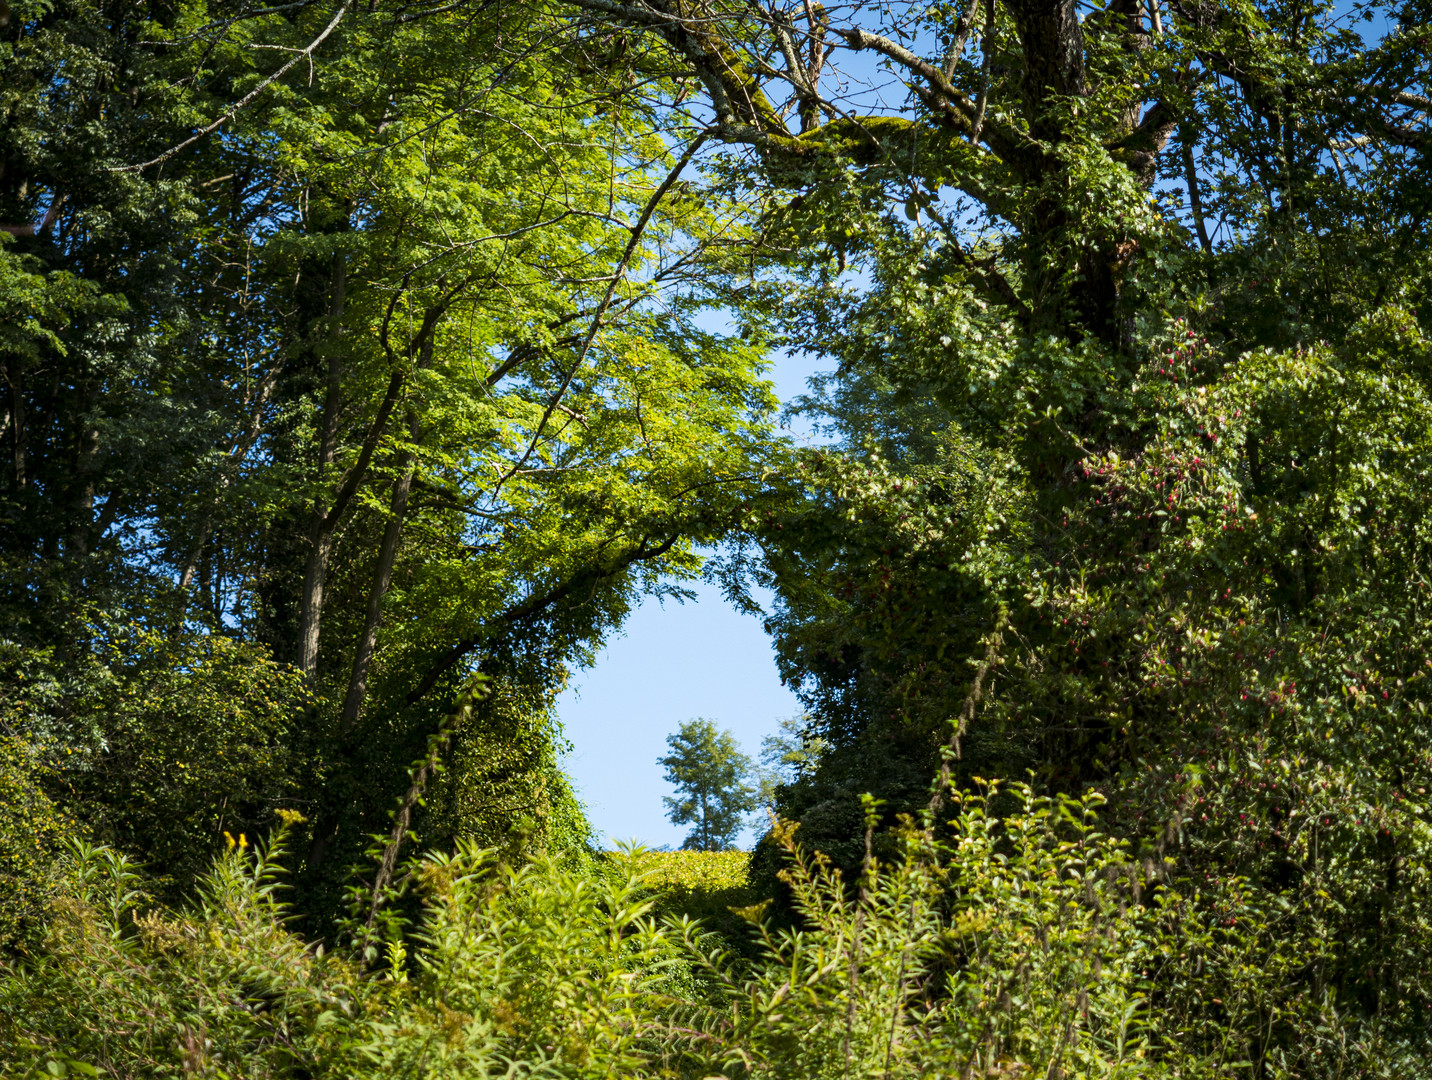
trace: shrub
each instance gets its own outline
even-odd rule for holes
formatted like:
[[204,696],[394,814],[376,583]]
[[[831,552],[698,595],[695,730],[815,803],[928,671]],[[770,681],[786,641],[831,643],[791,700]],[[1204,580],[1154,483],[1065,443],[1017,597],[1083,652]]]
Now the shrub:
[[76,824],[51,801],[42,785],[44,768],[29,742],[15,735],[0,735],[0,949],[16,946],[42,929],[45,910],[60,882],[65,846],[76,834]]
[[359,997],[355,967],[341,958],[311,949],[285,926],[286,912],[276,895],[284,829],[267,853],[236,841],[201,880],[195,904],[182,914],[148,906],[142,878],[132,860],[106,847],[76,844],[70,894],[54,901],[45,947],[26,963],[11,966],[0,980],[0,1071],[13,1076],[80,1074],[140,1078],[201,1075],[258,1078],[295,1076],[322,1058],[327,1021],[334,1015],[353,1016]]
[[296,935],[279,896],[278,861],[289,821],[266,852],[234,840],[202,880],[197,902],[177,914],[148,904],[133,864],[107,848],[76,845],[69,891],[52,899],[45,948],[0,970],[0,1071],[7,1075],[290,1077],[730,1078],[734,1080],[961,1077],[1177,1078],[1411,1076],[1418,1067],[1414,1049],[1386,1042],[1375,1028],[1345,1020],[1334,998],[1313,1001],[1284,992],[1292,966],[1310,960],[1280,943],[1276,910],[1257,910],[1250,887],[1235,880],[1207,889],[1168,879],[1167,864],[1134,861],[1127,846],[1099,830],[1100,796],[1041,798],[1020,784],[961,796],[952,836],[906,822],[899,857],[885,863],[868,854],[858,880],[847,882],[826,858],[799,849],[791,826],[777,828],[799,926],[757,929],[762,949],[753,959],[732,954],[688,919],[655,917],[663,889],[713,896],[738,879],[733,866],[631,852],[612,854],[598,874],[582,859],[544,856],[516,866],[471,843],[409,862],[400,879],[424,900],[419,921],[386,920],[377,964],[363,964],[372,942],[327,953]]
[[[302,794],[301,775],[314,773],[317,757],[299,722],[311,700],[297,672],[274,661],[266,648],[220,635],[179,632],[168,635],[128,624],[94,627],[94,650],[67,659],[0,639],[0,731],[11,741],[4,752],[4,792],[25,790],[13,805],[31,807],[22,813],[45,818],[49,797],[59,801],[87,834],[130,853],[143,853],[156,877],[149,883],[175,897],[205,870],[227,831],[253,833],[265,827],[275,807],[295,802]],[[32,820],[33,840],[71,831]]]
[[751,907],[760,899],[748,878],[749,853],[737,851],[709,852],[684,850],[672,852],[643,852],[639,858],[643,886],[655,891],[657,912],[679,918],[683,916],[700,921],[726,932],[733,931],[744,924],[733,911]]

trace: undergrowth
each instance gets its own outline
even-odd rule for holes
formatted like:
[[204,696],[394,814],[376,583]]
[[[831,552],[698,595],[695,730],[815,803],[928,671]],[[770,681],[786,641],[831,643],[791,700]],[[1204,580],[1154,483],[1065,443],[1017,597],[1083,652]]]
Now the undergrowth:
[[[1259,911],[1238,881],[1212,896],[1168,878],[1165,866],[1134,860],[1125,844],[1099,831],[1099,796],[1051,800],[1012,784],[998,790],[1000,815],[990,812],[994,788],[962,796],[950,835],[907,821],[898,860],[867,858],[858,881],[845,881],[823,856],[801,850],[791,827],[776,827],[798,923],[789,930],[761,924],[759,905],[745,910],[760,947],[743,956],[687,915],[662,914],[677,893],[739,896],[734,860],[690,862],[636,850],[612,853],[598,873],[588,863],[543,856],[516,865],[472,844],[411,860],[398,878],[422,900],[420,919],[379,919],[375,938],[354,923],[352,943],[327,951],[296,934],[283,899],[282,870],[291,818],[260,848],[236,840],[208,871],[193,903],[177,911],[151,904],[139,869],[111,848],[74,844],[68,885],[50,899],[44,940],[0,969],[0,1072],[7,1076],[216,1077],[802,1078],[1032,1077],[1210,1077],[1329,1075],[1397,1075],[1397,1050],[1339,1017],[1336,1002],[1289,999],[1283,992],[1292,965],[1309,961],[1280,952],[1276,912]],[[1249,1016],[1262,1018],[1251,1029],[1294,1031],[1295,1059],[1217,1033],[1250,1029]]]

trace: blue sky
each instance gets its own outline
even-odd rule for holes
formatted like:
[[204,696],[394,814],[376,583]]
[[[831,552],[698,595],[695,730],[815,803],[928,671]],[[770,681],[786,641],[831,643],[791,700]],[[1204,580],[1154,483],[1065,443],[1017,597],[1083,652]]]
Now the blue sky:
[[[662,796],[674,793],[656,760],[666,752],[665,738],[687,719],[701,715],[732,731],[751,757],[758,753],[762,737],[775,731],[779,719],[801,711],[795,697],[779,683],[769,640],[755,617],[736,613],[713,586],[699,585],[697,602],[647,601],[630,617],[624,635],[611,641],[592,669],[575,674],[557,708],[573,747],[566,763],[603,845],[634,839],[646,845],[680,847],[688,828],[671,825],[665,818]],[[749,830],[741,845],[749,846]]]
[[[801,712],[797,698],[779,682],[770,641],[756,616],[738,614],[712,585],[695,583],[696,602],[646,600],[629,618],[622,632],[611,639],[592,668],[576,672],[558,702],[557,711],[573,748],[565,763],[602,843],[633,839],[650,846],[680,847],[688,829],[667,822],[662,797],[674,793],[656,760],[667,752],[665,738],[689,718],[705,717],[731,732],[754,759],[765,735],[774,733],[781,719]],[[802,355],[776,356],[770,376],[783,403],[806,391],[806,379],[817,369],[814,360]],[[749,846],[755,835],[748,829],[741,846]]]

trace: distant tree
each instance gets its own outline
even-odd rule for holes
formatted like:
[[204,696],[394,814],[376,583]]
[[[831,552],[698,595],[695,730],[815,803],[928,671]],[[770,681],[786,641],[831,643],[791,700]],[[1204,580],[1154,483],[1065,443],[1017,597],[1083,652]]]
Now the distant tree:
[[696,718],[682,724],[678,732],[667,737],[670,753],[657,761],[666,768],[665,779],[677,787],[680,797],[664,797],[668,818],[675,824],[695,824],[682,846],[687,850],[716,851],[731,849],[746,814],[757,806],[756,792],[749,782],[752,764],[729,731],[719,731],[711,720]]
[[780,719],[778,733],[763,737],[759,759],[762,766],[756,774],[759,803],[773,810],[777,804],[778,788],[783,785],[798,782],[812,774],[821,757],[830,747],[830,741],[814,732],[813,718],[808,714],[803,713]]

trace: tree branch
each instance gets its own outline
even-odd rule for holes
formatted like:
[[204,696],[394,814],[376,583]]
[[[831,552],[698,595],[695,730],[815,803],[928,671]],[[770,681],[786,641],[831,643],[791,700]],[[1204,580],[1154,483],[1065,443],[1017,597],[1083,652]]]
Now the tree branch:
[[520,458],[497,482],[491,494],[494,499],[507,481],[524,467],[534,452],[549,421],[578,371],[584,362],[620,282],[624,280],[626,272],[649,222],[661,200],[671,188],[709,136],[704,131],[690,145],[649,199],[637,223],[632,227],[631,235],[602,301],[593,316],[591,325],[579,349],[575,360],[544,412],[525,451]]
[[353,0],[344,0],[337,13],[321,33],[275,72],[262,80],[256,87],[232,106],[226,113],[188,138],[146,162],[106,170],[112,173],[138,172],[167,161],[189,146],[210,134],[229,121],[250,104],[266,89],[303,60],[310,59],[319,46],[327,39],[343,20]]
[[646,537],[633,549],[608,566],[586,569],[544,593],[531,597],[500,614],[482,630],[454,644],[426,671],[416,687],[406,696],[405,703],[411,705],[421,701],[443,676],[469,655],[496,636],[496,625],[511,626],[533,618],[584,586],[597,584],[621,573],[637,563],[658,558],[670,551],[682,535],[677,533],[653,547],[648,547]]

